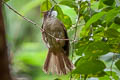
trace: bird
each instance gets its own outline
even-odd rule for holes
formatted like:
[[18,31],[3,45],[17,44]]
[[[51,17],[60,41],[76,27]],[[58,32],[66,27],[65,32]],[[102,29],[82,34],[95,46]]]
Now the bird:
[[51,9],[47,11],[41,13],[43,13],[43,19],[42,30],[43,28],[42,36],[43,40],[45,43],[48,49],[48,53],[43,67],[43,71],[46,73],[50,73],[60,75],[64,75],[72,71],[74,67],[73,63],[72,63],[68,57],[69,55],[69,47],[70,45],[68,36],[67,31],[63,23],[58,19],[57,19],[56,15],[57,17],[57,12],[53,10],[54,8]]

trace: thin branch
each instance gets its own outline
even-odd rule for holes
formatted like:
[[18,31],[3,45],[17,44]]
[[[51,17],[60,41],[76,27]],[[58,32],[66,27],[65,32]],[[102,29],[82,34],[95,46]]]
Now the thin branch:
[[87,75],[85,75],[84,80],[88,79],[87,78]]
[[[73,48],[72,53],[72,57],[73,59],[73,54],[75,47],[75,46],[74,42],[78,40],[76,40],[77,31],[77,27],[79,22],[80,16],[80,9],[79,0],[78,2],[78,14],[77,21],[74,28],[75,28],[75,32],[74,36],[73,40],[74,38],[73,43]],[[80,3],[81,5],[81,2]]]
[[[116,46],[114,52],[112,56],[112,62],[110,67],[111,75],[110,73],[111,77],[113,76],[112,71],[113,73],[113,69],[114,61],[115,61],[117,57],[116,53],[118,46]],[[118,43],[118,45],[119,45],[119,44]]]
[[48,35],[57,40],[65,40],[74,41],[76,40],[64,39],[57,38],[44,30],[37,24],[31,20],[22,15],[18,12],[5,2],[3,0],[3,2],[8,8],[21,17],[25,20],[31,23],[37,27],[40,28],[41,33],[42,32],[44,32]]
[[114,57],[115,53],[113,53],[111,66],[110,68],[111,72],[111,77],[112,75],[113,70],[112,70],[114,62]]
[[[77,21],[74,28],[75,30],[74,38],[73,42],[72,55],[72,61],[73,59],[73,53],[75,49],[75,43],[74,43],[76,40],[77,31],[77,27],[79,22],[80,16],[80,9],[79,0],[78,3],[78,14]],[[70,80],[72,80],[72,75],[71,73]]]
[[75,27],[75,29],[74,40],[76,39],[77,27],[79,22],[80,16],[80,6],[78,4],[78,16],[77,21]]
[[[90,19],[92,17],[91,4],[88,0],[87,3],[88,1],[88,10],[90,14]],[[93,27],[91,23],[90,27],[90,37],[94,36],[92,35],[91,34],[93,34]]]
[[55,0],[51,0],[56,4],[58,4]]
[[[5,2],[3,0],[3,2],[8,8],[21,17],[25,20],[31,23],[39,28],[39,25],[34,22],[31,20],[27,18],[19,13],[9,5]],[[41,30],[42,30],[42,29],[41,28]]]

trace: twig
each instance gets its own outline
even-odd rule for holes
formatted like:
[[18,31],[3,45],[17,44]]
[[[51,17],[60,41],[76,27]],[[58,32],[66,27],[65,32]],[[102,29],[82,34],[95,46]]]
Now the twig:
[[[113,73],[113,69],[114,61],[115,61],[117,57],[116,53],[118,46],[116,44],[115,50],[113,52],[112,58],[112,62],[110,68],[111,73],[110,76],[112,77],[113,76],[112,71]],[[119,44],[118,43],[118,45],[119,45]]]
[[[9,5],[5,2],[3,0],[3,2],[8,8],[21,17],[25,20],[31,23],[39,28],[39,25],[34,22],[31,20],[27,18],[19,13]],[[40,29],[41,31],[43,30],[41,29]]]
[[[74,43],[76,40],[77,31],[77,27],[79,22],[80,16],[80,9],[79,0],[78,3],[78,14],[77,21],[74,28],[75,30],[74,38],[73,42],[72,55],[72,61],[73,59],[73,53],[75,49],[75,43]],[[70,80],[72,80],[72,75],[71,73]]]
[[87,75],[85,75],[84,80],[88,79],[87,78]]
[[[72,50],[72,58],[73,58],[73,53],[75,48],[75,44],[74,43],[75,41],[78,41],[76,40],[76,35],[77,35],[77,26],[78,26],[79,20],[80,19],[80,5],[78,4],[78,17],[77,17],[77,21],[74,28],[75,28],[74,40],[73,40],[73,50]],[[78,2],[79,3],[79,2]],[[81,4],[81,3],[80,4]]]
[[80,18],[79,14],[79,10],[81,9],[78,9],[78,16],[76,24],[74,28],[75,28],[75,32],[74,36],[73,40],[74,38],[73,45],[72,57],[73,59],[73,53],[75,48],[75,44],[74,43],[76,40],[77,31],[77,27],[79,22],[79,16]]
[[[90,19],[92,16],[91,6],[90,2],[86,1],[88,2],[88,10],[90,14]],[[93,33],[93,27],[91,23],[90,28],[90,37],[94,36],[92,35]]]
[[74,28],[75,28],[74,41],[76,39],[77,27],[79,22],[80,16],[80,6],[78,4],[78,16],[76,24]]
[[[77,21],[74,28],[75,28],[75,32],[73,40],[74,39],[75,42],[76,38],[77,28],[79,22],[80,14],[80,7],[78,3],[78,14]],[[72,56],[73,58],[73,54],[75,46],[74,42],[73,41],[73,45]]]
[[57,38],[44,30],[37,24],[31,20],[22,15],[18,12],[5,2],[3,1],[2,1],[8,8],[21,17],[25,20],[31,23],[37,27],[40,28],[41,33],[42,32],[44,32],[48,35],[57,40],[65,40],[74,41],[76,40],[64,39]]
[[55,0],[51,0],[56,4],[58,4]]
[[111,72],[111,77],[112,75],[112,70],[114,61],[114,57],[115,53],[113,53],[111,66],[110,68]]

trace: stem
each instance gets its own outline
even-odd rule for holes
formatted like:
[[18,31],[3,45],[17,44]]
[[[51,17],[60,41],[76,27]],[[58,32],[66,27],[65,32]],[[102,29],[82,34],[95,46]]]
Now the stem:
[[54,0],[51,0],[56,4],[58,3]]
[[[80,7],[78,3],[78,15],[76,24],[74,28],[75,28],[74,41],[73,39],[74,42],[73,42],[72,55],[72,61],[73,59],[73,53],[75,49],[75,43],[74,43],[76,40],[77,27],[79,22],[80,16]],[[70,80],[72,80],[72,75],[71,73]]]
[[85,75],[84,80],[88,79],[87,78],[87,75]]
[[[91,4],[92,3],[88,2],[88,10],[90,14],[90,19],[92,17]],[[90,27],[90,37],[94,36],[92,35],[91,34],[93,34],[93,27],[91,23]]]
[[111,77],[112,75],[112,71],[113,73],[112,67],[113,69],[114,59],[115,53],[113,53],[111,66],[110,68],[111,72]]

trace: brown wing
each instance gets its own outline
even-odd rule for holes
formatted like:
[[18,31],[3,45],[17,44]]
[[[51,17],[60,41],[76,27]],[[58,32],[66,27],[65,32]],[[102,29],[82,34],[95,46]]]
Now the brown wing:
[[[55,31],[52,32],[59,33],[54,35],[54,33],[52,34],[56,37],[62,39],[69,39],[67,33],[67,31],[63,23],[57,19],[56,20],[54,26],[55,27],[56,27]],[[60,40],[59,43],[60,41],[59,45],[60,44],[62,48],[65,52],[66,56],[69,56],[69,40]],[[59,26],[58,27],[58,25],[59,25]]]
[[[66,40],[65,42],[65,46],[64,44],[63,48],[66,52],[66,55],[69,56],[69,47],[70,43],[69,45],[69,40]],[[67,31],[64,25],[61,23],[62,28],[63,26],[64,31],[65,39],[69,39],[68,36]]]

